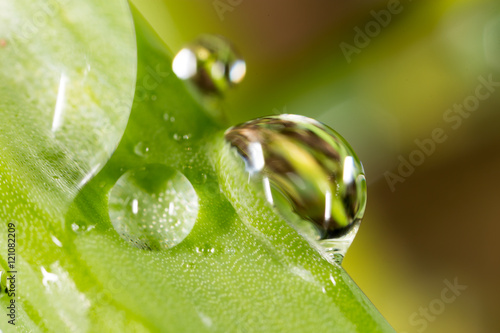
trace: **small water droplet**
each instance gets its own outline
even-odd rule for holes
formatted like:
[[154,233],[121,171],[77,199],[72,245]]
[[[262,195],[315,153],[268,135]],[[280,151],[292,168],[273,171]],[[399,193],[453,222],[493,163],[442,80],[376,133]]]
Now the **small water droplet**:
[[327,126],[307,117],[286,114],[257,119],[229,129],[225,134],[226,138],[244,160],[247,171],[256,184],[261,184],[266,200],[275,206],[280,214],[309,239],[319,243],[339,264],[355,236],[364,213],[366,202],[366,183],[363,168],[351,147],[339,134]]
[[199,174],[199,178],[198,179],[200,184],[205,184],[207,180],[208,176],[206,175],[208,174],[203,173]]
[[59,281],[59,276],[56,274],[51,273],[46,270],[43,266],[41,266],[41,270],[43,277],[42,284],[47,287],[49,286],[49,283],[55,283]]
[[78,221],[77,223],[72,223],[71,225],[71,229],[76,233],[85,233],[90,231],[94,229],[95,227],[95,225],[89,225],[82,221]]
[[209,255],[214,254],[216,249],[208,245],[204,245],[206,246],[196,247],[195,250],[198,254]]
[[144,142],[140,142],[136,144],[134,148],[134,153],[139,156],[142,157],[147,157],[150,151],[150,148],[148,144]]
[[185,272],[187,272],[195,269],[196,268],[196,264],[192,262],[186,262],[188,263],[183,263],[182,267],[183,267]]
[[194,226],[198,213],[198,197],[192,185],[186,177],[180,172],[160,164],[152,164],[144,167],[126,172],[117,182],[110,192],[109,197],[109,216],[115,229],[123,239],[140,248],[147,249],[159,249],[170,248],[178,244],[188,236]]
[[175,57],[172,65],[174,73],[182,80],[188,80],[192,82],[201,90],[208,93],[212,93],[221,94],[242,81],[246,73],[246,63],[239,55],[231,43],[223,37],[216,35],[202,35],[198,39],[182,48]]
[[55,244],[59,247],[62,247],[63,245],[61,241],[53,235],[51,235],[51,238],[54,244]]

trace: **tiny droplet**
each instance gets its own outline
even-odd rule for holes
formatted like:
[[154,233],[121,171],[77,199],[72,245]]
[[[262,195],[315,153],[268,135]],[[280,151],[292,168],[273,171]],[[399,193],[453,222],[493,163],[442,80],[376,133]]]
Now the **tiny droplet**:
[[140,141],[142,142],[137,143],[134,148],[134,153],[139,156],[142,157],[147,157],[150,151],[149,145],[147,143]]

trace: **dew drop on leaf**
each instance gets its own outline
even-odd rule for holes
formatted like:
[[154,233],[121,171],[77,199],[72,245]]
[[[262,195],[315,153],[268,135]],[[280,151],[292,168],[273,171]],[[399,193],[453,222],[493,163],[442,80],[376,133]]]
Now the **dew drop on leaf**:
[[79,234],[83,234],[95,229],[95,225],[91,224],[89,225],[86,223],[82,221],[77,221],[76,223],[72,223],[71,226],[72,231]]
[[225,133],[225,138],[243,159],[251,181],[261,187],[268,202],[272,204],[283,217],[308,239],[320,245],[331,257],[340,263],[355,235],[364,213],[366,202],[366,184],[363,167],[349,144],[336,132],[325,125],[307,117],[285,114],[257,119],[231,128]]
[[239,55],[231,43],[223,37],[216,35],[203,35],[193,42],[188,44],[178,52],[173,61],[172,66],[174,72],[179,79],[192,81],[202,92],[209,93],[222,94],[231,87],[236,85],[242,81],[246,73],[246,63]]
[[128,171],[119,179],[109,193],[109,214],[113,227],[124,240],[139,248],[156,250],[170,248],[182,242],[190,233],[195,223],[199,210],[198,197],[192,185],[186,177],[180,172],[161,164],[152,164],[144,167]]
[[139,156],[142,157],[147,157],[150,151],[149,145],[145,142],[140,141],[142,142],[137,143],[134,148],[134,153]]

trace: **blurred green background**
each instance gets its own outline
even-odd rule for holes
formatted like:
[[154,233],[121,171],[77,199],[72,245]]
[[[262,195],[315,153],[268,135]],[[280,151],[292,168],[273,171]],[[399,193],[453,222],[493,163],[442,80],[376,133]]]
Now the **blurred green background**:
[[[247,0],[131,0],[150,22],[174,53],[202,33],[222,34],[233,42],[247,61],[247,77],[241,85],[227,94],[225,108],[232,125],[259,116],[281,113],[303,114],[324,122],[342,134],[353,146],[364,165],[368,180],[369,196],[367,211],[358,235],[344,261],[344,267],[398,332],[500,332],[497,301],[500,297],[500,242],[496,239],[500,234],[500,182],[496,174],[500,167],[500,91],[495,82],[500,82],[500,4],[498,0],[382,1],[297,0],[293,1]],[[454,300],[447,303],[439,301],[446,286],[445,280],[467,286]],[[438,128],[445,142],[431,144],[432,133]],[[413,161],[415,166],[405,174],[400,160]],[[417,145],[415,140],[427,143],[427,156]],[[427,319],[422,312],[431,305]],[[484,86],[487,80],[495,83]],[[463,111],[457,111],[464,102]]]

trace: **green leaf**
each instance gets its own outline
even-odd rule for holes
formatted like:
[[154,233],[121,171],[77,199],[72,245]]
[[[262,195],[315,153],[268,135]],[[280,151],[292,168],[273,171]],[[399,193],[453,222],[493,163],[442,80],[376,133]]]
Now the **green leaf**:
[[[127,37],[131,34],[122,2],[114,1],[107,4],[90,0],[84,4],[72,3],[53,16],[45,34],[63,34],[39,44],[20,44],[19,49],[40,57],[15,58],[19,53],[1,55],[2,78],[0,112],[4,121],[1,125],[0,144],[3,151],[0,161],[0,230],[0,249],[7,249],[7,224],[15,221],[17,228],[17,330],[27,332],[129,332],[394,332],[341,267],[328,261],[269,207],[257,190],[249,187],[240,161],[236,159],[222,139],[224,127],[213,120],[202,104],[171,71],[170,63],[172,56],[140,15],[135,13],[138,56],[136,92],[131,115],[119,146],[100,173],[82,188],[88,175],[92,175],[95,156],[106,160],[113,145],[102,146],[120,137],[125,108],[106,107],[109,98],[117,98],[121,107],[130,102],[128,87],[134,80],[133,45]],[[168,250],[147,250],[136,248],[121,238],[113,227],[108,215],[108,192],[124,172],[153,163],[163,164],[184,174],[196,190],[200,209],[194,228],[183,242]],[[50,66],[61,64],[53,57],[69,42],[86,49],[99,39],[92,31],[122,42],[123,53],[115,54],[116,48],[95,51],[102,52],[86,90],[68,96],[67,116],[63,123],[62,137],[51,135],[51,111],[57,94],[57,79],[33,83],[27,73],[37,68],[52,73]],[[2,8],[1,15],[28,18],[35,14],[36,6],[25,3],[17,8]],[[101,126],[100,120],[110,125],[98,135],[87,125]],[[80,15],[86,18],[93,15],[95,20],[83,26],[79,24]],[[0,323],[2,330],[13,331],[4,317]],[[10,298],[2,293],[0,306],[5,309]],[[87,123],[81,111],[89,111],[95,118]],[[6,269],[6,250],[1,253],[0,265]]]
[[[0,126],[0,143],[2,147],[2,160],[9,161],[8,169],[15,170],[32,192],[30,196],[45,205],[44,209],[55,213],[60,212],[70,204],[80,187],[103,167],[117,146],[127,124],[134,93],[137,61],[132,19],[124,2],[112,1],[97,5],[97,1],[85,4],[64,1],[22,1],[3,1],[0,7],[0,17],[3,45],[0,49],[0,108],[2,115]],[[35,186],[43,182],[46,186]]]

